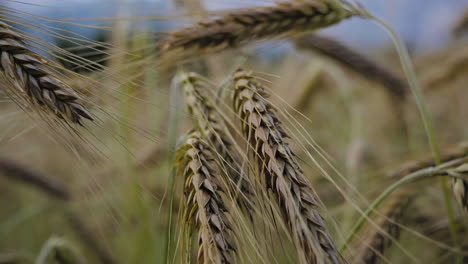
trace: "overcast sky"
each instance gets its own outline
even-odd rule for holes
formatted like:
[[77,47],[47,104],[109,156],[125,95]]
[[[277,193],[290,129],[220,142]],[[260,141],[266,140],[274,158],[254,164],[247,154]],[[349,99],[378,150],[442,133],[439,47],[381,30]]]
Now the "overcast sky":
[[[405,39],[412,46],[418,48],[436,48],[449,39],[449,28],[468,5],[468,0],[360,0],[364,5],[374,14],[389,22]],[[169,16],[171,8],[171,0],[22,0],[32,5],[21,4],[5,0],[12,6],[32,13],[60,18],[73,17],[109,17],[116,13],[116,7],[118,3],[127,3],[125,10],[137,9],[141,11],[138,15],[151,16]],[[383,44],[388,40],[388,36],[377,26],[368,21],[360,19],[353,19],[335,27],[331,30],[327,30],[326,33],[343,39],[355,46]],[[270,4],[276,2],[272,0],[205,0],[210,8],[231,8],[252,5]]]

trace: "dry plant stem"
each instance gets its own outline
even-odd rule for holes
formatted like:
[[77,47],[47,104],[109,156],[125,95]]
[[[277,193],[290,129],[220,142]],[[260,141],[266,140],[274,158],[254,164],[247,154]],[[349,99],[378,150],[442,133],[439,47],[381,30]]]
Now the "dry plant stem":
[[0,173],[4,174],[8,178],[16,181],[20,181],[33,186],[50,196],[57,199],[66,201],[71,198],[70,194],[67,189],[63,184],[48,177],[36,171],[30,169],[16,162],[9,160],[1,158],[0,161]]
[[376,198],[369,206],[361,216],[357,222],[353,227],[346,238],[344,243],[340,249],[341,254],[346,249],[349,243],[353,237],[356,233],[361,228],[364,223],[380,204],[391,194],[396,190],[400,188],[406,184],[433,176],[438,175],[446,170],[451,167],[462,164],[467,161],[468,158],[464,157],[456,159],[441,164],[435,167],[429,167],[417,170],[404,177],[400,179],[389,187]]
[[10,30],[9,26],[0,21],[0,74],[8,81],[7,85],[11,84],[8,93],[17,102],[28,103],[28,106],[33,108],[39,106],[41,110],[47,110],[59,118],[67,120],[68,122],[75,123],[82,125],[82,118],[93,120],[92,116],[82,105],[78,103],[79,97],[75,91],[61,81],[57,76],[47,60],[38,54],[30,50],[22,36]]
[[336,61],[346,66],[352,70],[360,74],[366,78],[372,79],[381,84],[387,89],[388,93],[398,99],[402,100],[410,90],[404,80],[383,66],[367,58],[363,55],[339,42],[333,39],[313,34],[311,34],[300,38],[296,42],[296,46],[301,49],[308,50],[315,50]]
[[284,36],[286,34],[310,31],[335,24],[353,15],[350,7],[341,2],[332,0],[298,0],[300,1],[280,2],[274,6],[259,7],[242,9],[231,12],[199,23],[195,25],[183,28],[171,34],[162,44],[161,54],[164,56],[172,52],[171,56],[176,54],[183,53],[185,58],[186,54],[198,55],[201,53],[207,53],[218,52],[230,48],[237,47],[255,41]]
[[221,161],[223,169],[229,177],[228,180],[233,186],[232,191],[238,199],[239,204],[251,217],[251,208],[250,203],[252,203],[253,190],[252,186],[244,174],[240,164],[241,158],[233,147],[233,143],[226,130],[226,125],[222,116],[216,109],[204,90],[208,88],[203,84],[202,77],[194,73],[182,74],[181,79],[182,79],[188,111],[197,122],[197,128],[214,148]]
[[392,199],[389,200],[376,223],[380,230],[373,228],[372,232],[363,234],[362,246],[356,250],[356,254],[355,263],[361,263],[372,264],[377,263],[382,256],[384,256],[385,250],[391,246],[393,241],[399,238],[400,232],[400,221],[404,214],[409,203],[411,196],[411,192],[401,192]]
[[180,155],[178,159],[178,174],[185,179],[184,192],[186,200],[187,211],[184,215],[184,223],[191,226],[195,221],[195,225],[198,230],[198,239],[199,243],[198,256],[198,263],[220,263],[235,263],[232,254],[236,249],[231,235],[232,229],[227,217],[227,209],[222,197],[224,190],[222,183],[222,172],[216,159],[216,154],[212,151],[207,143],[202,140],[199,132],[194,131],[190,133],[184,145],[179,148],[178,153]]
[[272,190],[282,211],[282,215],[290,230],[293,235],[294,242],[298,248],[300,256],[302,262],[311,263],[342,263],[341,257],[338,252],[321,216],[318,211],[319,204],[314,196],[314,190],[304,175],[292,151],[285,140],[287,136],[281,127],[273,106],[266,98],[268,97],[263,86],[256,82],[250,72],[239,71],[234,75],[235,89],[233,103],[234,110],[242,121],[242,129],[247,140],[254,149],[260,172],[265,178],[266,188]]

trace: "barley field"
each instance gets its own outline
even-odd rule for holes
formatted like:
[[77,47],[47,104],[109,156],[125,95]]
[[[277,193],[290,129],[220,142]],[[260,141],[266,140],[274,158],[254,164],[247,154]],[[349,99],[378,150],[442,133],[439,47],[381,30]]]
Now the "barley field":
[[0,10],[0,264],[66,264],[189,263],[212,264],[255,263],[343,264],[348,263],[468,263],[468,65],[468,3],[463,0],[424,2],[417,0],[395,1],[390,9],[385,1],[331,0],[259,0],[234,2],[223,0],[127,0],[77,1],[2,0]]

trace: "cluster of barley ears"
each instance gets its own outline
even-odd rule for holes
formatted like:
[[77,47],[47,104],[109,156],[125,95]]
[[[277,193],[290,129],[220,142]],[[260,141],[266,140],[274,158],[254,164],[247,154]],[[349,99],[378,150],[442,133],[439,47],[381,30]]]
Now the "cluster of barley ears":
[[[239,263],[254,257],[240,255],[248,251],[259,257],[265,254],[260,247],[246,250],[251,245],[264,245],[270,253],[279,244],[287,250],[295,248],[293,259],[299,263],[376,263],[387,260],[386,253],[393,244],[400,247],[399,236],[404,229],[402,220],[408,213],[406,208],[415,192],[404,184],[437,176],[451,179],[453,197],[464,211],[468,209],[467,148],[463,147],[434,158],[417,161],[388,174],[394,185],[383,186],[379,197],[372,203],[363,201],[364,210],[359,209],[361,218],[348,235],[340,251],[337,245],[343,242],[342,230],[329,228],[334,224],[340,225],[322,204],[318,193],[326,192],[315,178],[304,167],[309,165],[300,157],[300,150],[309,154],[309,146],[294,152],[294,147],[304,143],[289,135],[300,127],[294,119],[284,120],[280,114],[285,112],[271,100],[267,82],[250,71],[238,70],[217,90],[219,96],[224,88],[233,95],[229,98],[215,98],[209,78],[193,72],[177,74],[176,79],[183,95],[190,128],[176,152],[175,159],[170,165],[175,167],[174,180],[178,183],[174,193],[169,192],[170,199],[175,199],[180,214],[175,239],[169,235],[168,240],[176,240],[176,249],[167,249],[166,263],[177,260],[179,249],[182,263]],[[278,2],[274,5],[232,10],[215,14],[203,11],[203,5],[196,3],[195,17],[203,13],[204,21],[174,31],[156,45],[157,66],[171,64],[174,69],[193,66],[183,65],[186,60],[234,49],[256,42],[277,39],[288,39],[295,43],[297,48],[317,51],[365,77],[381,84],[394,99],[403,105],[406,101],[410,89],[401,76],[336,41],[317,35],[296,36],[336,24],[348,18],[362,14],[357,7],[341,0],[299,0]],[[25,110],[31,110],[43,115],[52,115],[60,122],[84,125],[83,119],[94,120],[84,102],[66,82],[61,68],[35,52],[27,38],[6,24],[0,22],[0,87]],[[62,201],[68,206],[75,198],[67,188],[43,175],[6,159],[0,159],[0,172],[10,178],[36,187],[52,197]],[[79,234],[80,238],[102,263],[116,263],[114,257],[99,243],[78,214],[69,212],[70,225]],[[74,251],[68,252],[74,260],[64,259],[65,243],[60,240],[51,240],[41,251],[38,264],[49,261],[83,263]],[[158,146],[146,156],[127,167],[141,174],[144,168],[159,165],[165,156],[170,156],[171,148]],[[254,241],[259,237],[269,237],[279,237],[281,241]],[[132,76],[126,85],[132,88],[139,76]],[[458,60],[449,72],[453,73],[464,60]],[[455,253],[464,252],[456,243],[452,243]],[[330,196],[349,197],[344,190]],[[171,226],[173,208],[169,208],[169,230]],[[111,177],[119,167],[104,172]],[[132,89],[128,89],[126,96],[134,96]],[[169,139],[179,131],[170,131]],[[260,234],[274,231],[278,234]]]

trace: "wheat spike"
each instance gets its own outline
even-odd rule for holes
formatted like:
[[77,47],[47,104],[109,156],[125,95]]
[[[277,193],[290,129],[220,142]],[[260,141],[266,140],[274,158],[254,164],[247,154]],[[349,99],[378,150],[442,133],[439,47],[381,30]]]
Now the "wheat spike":
[[308,50],[315,50],[346,66],[352,70],[360,74],[366,78],[371,79],[382,84],[387,89],[389,94],[401,99],[410,91],[406,83],[402,78],[381,65],[367,58],[363,55],[335,40],[314,34],[312,34],[299,38],[296,42],[296,46],[301,49]]
[[454,168],[446,170],[448,175],[453,176],[451,181],[452,185],[452,190],[455,198],[461,207],[468,213],[468,163],[466,163]]
[[251,73],[240,70],[234,75],[235,89],[233,103],[234,110],[239,116],[242,122],[242,129],[251,146],[255,146],[256,158],[259,164],[260,174],[264,175],[267,186],[275,195],[281,209],[283,217],[293,235],[295,243],[301,254],[302,262],[311,263],[322,263],[325,258],[332,263],[342,263],[341,258],[327,230],[322,217],[318,212],[319,204],[314,196],[314,192],[295,158],[294,154],[285,141],[287,136],[281,127],[280,122],[275,113],[274,107],[266,98],[268,97],[263,86],[255,81]]
[[92,116],[82,105],[78,103],[79,97],[75,91],[65,84],[57,77],[49,63],[45,58],[29,49],[24,38],[20,35],[12,31],[8,25],[0,22],[0,77],[2,74],[6,83],[5,88],[9,89],[9,95],[14,96],[16,100],[23,100],[34,106],[41,106],[41,109],[47,109],[61,119],[65,119],[70,122],[82,125],[81,117],[91,120],[93,120]]
[[206,88],[202,81],[202,77],[194,73],[180,75],[186,97],[186,101],[189,113],[196,119],[197,127],[214,148],[220,158],[230,180],[235,185],[233,189],[233,193],[241,192],[238,201],[240,205],[250,215],[251,208],[250,204],[252,201],[253,189],[249,181],[247,180],[246,175],[242,175],[243,170],[240,165],[240,157],[232,146],[234,145],[226,131],[226,126],[221,115],[216,109],[213,104],[204,91]]
[[354,259],[354,263],[362,263],[371,264],[378,263],[387,249],[391,247],[393,240],[397,240],[399,237],[401,228],[400,223],[404,215],[412,197],[411,192],[403,191],[394,196],[393,198],[388,201],[386,206],[375,222],[379,229],[372,227],[370,232],[363,234],[363,240],[359,249],[356,250],[356,256]]
[[310,31],[335,24],[346,18],[350,17],[354,14],[353,9],[350,5],[341,1],[329,0],[301,0],[289,2],[280,2],[273,6],[258,7],[242,9],[230,12],[209,20],[203,21],[195,25],[180,29],[172,33],[162,44],[161,53],[165,55],[170,52],[177,54],[186,51],[183,55],[192,54],[218,52],[225,49],[236,47],[255,41],[284,36],[288,34],[304,32]]
[[227,217],[227,209],[221,195],[224,191],[221,181],[221,170],[216,159],[215,153],[211,150],[209,145],[201,139],[201,134],[197,131],[193,131],[189,135],[184,144],[178,150],[178,175],[182,175],[185,180],[184,194],[186,199],[187,209],[184,215],[184,222],[189,224],[195,220],[198,231],[199,250],[198,251],[198,263],[214,264],[229,263],[235,263],[231,253],[236,250],[233,239],[231,237],[231,225]]

